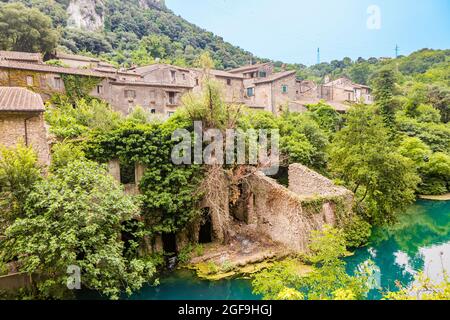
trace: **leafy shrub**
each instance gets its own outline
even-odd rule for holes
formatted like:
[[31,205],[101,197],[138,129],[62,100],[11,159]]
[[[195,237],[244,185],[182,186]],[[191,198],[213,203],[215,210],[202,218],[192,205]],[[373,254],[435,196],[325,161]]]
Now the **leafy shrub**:
[[29,193],[33,190],[35,183],[41,179],[41,171],[37,163],[37,156],[33,149],[25,146],[21,143],[13,147],[7,148],[0,145],[0,232],[6,226],[13,222],[19,217],[23,217],[25,205]]
[[347,222],[344,228],[344,234],[346,242],[347,247],[354,248],[362,247],[367,244],[369,239],[371,235],[372,226],[367,222],[358,216],[354,216],[349,222]]

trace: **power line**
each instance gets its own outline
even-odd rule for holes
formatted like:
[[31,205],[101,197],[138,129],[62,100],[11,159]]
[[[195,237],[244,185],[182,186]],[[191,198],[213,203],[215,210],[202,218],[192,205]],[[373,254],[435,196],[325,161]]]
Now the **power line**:
[[399,47],[400,46],[396,45],[395,50],[395,57],[398,58],[399,54]]

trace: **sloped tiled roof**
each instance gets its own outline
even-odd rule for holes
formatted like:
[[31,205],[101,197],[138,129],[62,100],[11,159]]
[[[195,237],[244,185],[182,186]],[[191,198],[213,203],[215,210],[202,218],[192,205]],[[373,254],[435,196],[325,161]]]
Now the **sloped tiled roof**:
[[79,75],[96,77],[103,78],[108,76],[107,74],[87,69],[81,69],[62,67],[43,64],[38,64],[24,63],[9,61],[0,61],[0,68],[17,69],[34,71],[41,72],[57,73],[64,74]]
[[42,112],[45,110],[43,102],[41,96],[27,89],[18,87],[0,87],[0,112],[8,111],[11,112]]
[[[228,78],[244,79],[244,76],[241,74],[235,74],[225,71],[221,70],[211,69],[212,70],[208,70],[209,74],[219,77]],[[192,68],[193,71],[198,72],[203,72],[203,69],[196,68]]]
[[61,52],[57,52],[55,56],[59,59],[67,59],[79,61],[92,62],[100,62],[100,59],[91,57],[83,56],[84,55],[69,54]]
[[0,51],[0,60],[4,59],[7,60],[18,60],[27,61],[38,62],[42,61],[42,57],[40,53],[29,53],[25,52],[9,51]]
[[294,70],[290,71],[286,71],[277,73],[275,73],[267,77],[259,79],[260,80],[255,81],[256,84],[267,83],[267,82],[271,82],[290,76],[296,74],[296,71]]
[[149,72],[160,69],[164,69],[168,68],[171,69],[175,69],[186,72],[187,72],[191,71],[188,69],[172,65],[166,64],[156,63],[158,64],[154,64],[140,67],[136,67],[128,69],[127,71],[136,73],[137,74],[143,75]]
[[258,63],[260,64],[249,65],[233,69],[229,70],[228,71],[228,72],[233,73],[239,73],[251,70],[256,69],[263,66],[270,64],[271,63]]

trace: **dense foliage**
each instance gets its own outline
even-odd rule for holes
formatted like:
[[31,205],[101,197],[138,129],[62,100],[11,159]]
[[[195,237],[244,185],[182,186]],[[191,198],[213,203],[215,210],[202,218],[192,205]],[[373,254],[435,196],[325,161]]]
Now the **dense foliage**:
[[345,263],[341,258],[347,255],[345,238],[340,230],[326,226],[322,231],[313,232],[310,245],[311,253],[307,259],[313,266],[312,271],[302,272],[299,268],[299,261],[293,260],[288,260],[277,263],[272,267],[257,274],[253,281],[253,289],[254,293],[263,295],[264,299],[273,300],[353,300],[362,299],[366,296],[369,289],[368,281],[371,273],[369,267],[365,272],[352,277],[347,274],[345,268]]
[[178,127],[175,119],[164,123],[157,123],[139,124],[129,121],[125,122],[118,128],[109,132],[96,134],[92,138],[87,144],[86,151],[87,155],[95,160],[103,162],[118,158],[123,166],[139,163],[145,166],[146,170],[139,187],[142,194],[143,206],[143,214],[148,226],[152,232],[160,233],[164,232],[168,233],[177,232],[199,215],[197,204],[200,195],[195,195],[201,176],[200,166],[179,166],[172,163],[171,158],[172,149],[176,143],[172,139],[172,133]]
[[0,235],[4,229],[12,223],[18,218],[23,217],[25,213],[25,206],[26,200],[35,183],[41,179],[41,171],[37,164],[37,157],[33,150],[20,143],[14,148],[6,148],[0,144]]
[[64,298],[72,294],[67,287],[69,266],[75,266],[81,269],[81,283],[84,288],[94,289],[110,298],[118,298],[122,291],[129,293],[140,288],[153,274],[155,268],[151,261],[138,258],[135,251],[136,246],[121,240],[121,235],[125,230],[126,223],[136,219],[139,212],[138,207],[130,197],[125,196],[122,189],[106,172],[104,168],[95,163],[84,160],[76,160],[57,170],[48,177],[36,183],[27,198],[23,216],[17,218],[5,231],[5,237],[0,244],[1,259],[5,262],[17,261],[21,271],[39,275],[37,285],[38,295],[47,298]]
[[395,220],[396,215],[403,210],[406,206],[414,201],[416,188],[419,181],[413,162],[397,152],[395,146],[391,141],[389,131],[383,122],[383,117],[377,114],[375,107],[357,106],[350,110],[346,118],[346,126],[336,134],[330,150],[330,169],[355,193],[358,205],[362,205],[366,208],[365,212],[369,221],[376,224],[381,224]]
[[59,39],[59,34],[52,26],[52,22],[50,18],[35,8],[27,8],[19,3],[6,4],[0,3],[0,50],[8,50],[30,52],[35,52],[50,53],[56,46]]
[[[256,58],[252,54],[226,42],[221,38],[188,22],[181,17],[176,15],[162,4],[149,0],[142,1],[136,0],[121,1],[117,0],[109,0],[102,2],[97,2],[96,10],[92,14],[101,14],[104,18],[104,28],[100,30],[82,30],[72,27],[68,29],[68,16],[66,12],[69,2],[64,0],[18,0],[26,5],[39,10],[50,17],[53,22],[53,27],[62,30],[60,48],[74,52],[88,52],[95,55],[101,55],[110,60],[122,65],[129,66],[133,64],[147,64],[159,59],[163,61],[180,65],[193,65],[198,56],[203,52],[207,51],[211,52],[218,68],[231,68],[240,66],[248,63]],[[16,1],[2,0],[4,2],[18,2]]]

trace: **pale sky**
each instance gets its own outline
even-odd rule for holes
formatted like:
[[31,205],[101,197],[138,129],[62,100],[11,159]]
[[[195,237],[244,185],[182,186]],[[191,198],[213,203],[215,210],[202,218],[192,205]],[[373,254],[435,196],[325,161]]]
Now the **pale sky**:
[[[450,0],[307,0],[166,0],[167,7],[189,21],[222,37],[227,41],[243,48],[261,57],[293,63],[314,64],[317,60],[317,48],[320,47],[322,62],[349,56],[353,59],[360,57],[395,57],[395,46],[399,45],[399,54],[405,55],[422,48],[450,49]],[[374,11],[367,12],[372,5],[376,6]],[[368,19],[370,19],[372,30],[368,28]],[[376,18],[378,8],[380,20]]]

